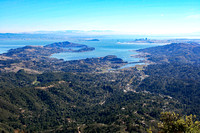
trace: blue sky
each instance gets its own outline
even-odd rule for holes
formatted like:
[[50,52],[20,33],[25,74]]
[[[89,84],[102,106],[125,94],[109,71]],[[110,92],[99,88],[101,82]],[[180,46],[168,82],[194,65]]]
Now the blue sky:
[[0,32],[4,33],[9,32],[20,32],[43,31],[71,30],[112,30],[117,31],[122,33],[145,34],[164,34],[185,33],[200,32],[200,0],[0,0]]

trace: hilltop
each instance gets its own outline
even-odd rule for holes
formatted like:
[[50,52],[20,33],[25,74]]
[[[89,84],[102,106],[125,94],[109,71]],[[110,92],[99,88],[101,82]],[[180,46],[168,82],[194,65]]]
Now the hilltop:
[[173,44],[163,45],[165,46],[160,46],[149,48],[138,50],[137,51],[137,52],[141,52],[145,54],[144,57],[148,58],[148,60],[158,63],[165,62],[171,63],[175,62],[186,63],[195,63],[199,64],[200,62],[200,44],[196,43],[171,43]]

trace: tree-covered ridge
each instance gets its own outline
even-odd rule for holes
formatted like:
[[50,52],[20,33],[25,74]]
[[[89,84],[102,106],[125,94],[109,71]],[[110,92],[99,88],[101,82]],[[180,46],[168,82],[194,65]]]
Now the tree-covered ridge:
[[50,44],[49,44],[43,47],[49,47],[56,48],[54,47],[63,48],[76,47],[89,47],[86,45],[74,43],[67,41],[63,42],[57,42]]
[[140,90],[144,90],[149,91],[153,93],[168,95],[179,100],[179,101],[188,106],[184,111],[188,114],[197,114],[199,118],[200,112],[199,113],[200,108],[199,104],[200,102],[199,98],[200,90],[199,91],[200,83],[200,69],[199,65],[185,64],[178,64],[166,63],[168,64],[151,65],[146,68],[145,73],[150,76],[143,80],[143,81],[137,89]]
[[137,51],[147,52],[145,56],[151,61],[155,62],[156,64],[149,65],[145,68],[144,73],[149,76],[145,79],[144,79],[137,89],[139,91],[145,90],[152,93],[168,95],[179,100],[183,104],[186,106],[185,111],[186,114],[196,114],[199,119],[200,114],[199,110],[200,110],[199,102],[200,97],[199,96],[200,92],[199,87],[200,89],[200,61],[199,63],[200,57],[200,45],[195,43],[185,44],[180,44],[173,44],[139,50]]
[[148,60],[158,63],[173,63],[177,62],[184,63],[200,63],[200,44],[196,43],[172,43],[172,44],[161,46],[154,47],[143,49],[137,50],[138,52],[147,53],[149,53],[144,55],[143,56],[148,58]]
[[[26,46],[21,48],[11,49],[6,53],[2,54],[2,56],[7,56],[16,59],[23,59],[40,58],[47,57],[55,53],[66,52],[83,52],[95,50],[95,48],[91,47],[89,47],[86,45],[74,43],[66,41],[64,42],[58,42],[50,44],[43,46]],[[81,48],[77,50],[72,49],[75,48]]]
[[133,86],[140,82],[140,73],[134,69],[132,70],[123,71],[116,73],[92,73],[57,73],[51,72],[40,74],[28,74],[23,71],[20,71],[16,73],[7,73],[7,77],[2,72],[0,82],[1,86],[0,95],[1,99],[0,116],[1,120],[0,123],[6,125],[6,128],[0,126],[6,130],[20,129],[26,131],[43,131],[78,132],[79,129],[82,132],[91,132],[98,130],[101,132],[112,132],[123,131],[130,132],[132,131],[143,132],[151,125],[155,126],[161,111],[167,111],[172,110],[177,111],[182,105],[175,100],[165,96],[158,96],[144,92],[133,93],[132,91],[124,93],[124,90],[132,78],[135,77],[136,81],[132,82]]

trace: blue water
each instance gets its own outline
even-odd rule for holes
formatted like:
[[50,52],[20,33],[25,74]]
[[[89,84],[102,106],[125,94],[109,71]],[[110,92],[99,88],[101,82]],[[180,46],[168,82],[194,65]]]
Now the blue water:
[[[95,47],[95,49],[94,51],[74,53],[73,52],[69,52],[53,54],[51,57],[61,59],[63,59],[67,61],[72,60],[76,60],[90,58],[99,57],[103,57],[109,55],[115,55],[120,58],[130,63],[132,62],[136,62],[142,59],[131,57],[131,55],[137,54],[134,52],[130,50],[135,50],[150,47],[159,45],[161,44],[119,44],[116,42],[126,42],[131,40],[125,39],[102,39],[99,41],[76,41],[72,41],[76,43],[88,45],[90,47]],[[9,49],[13,49],[26,46],[26,45],[41,46],[42,46],[56,42],[59,42],[56,40],[0,40],[0,53],[4,53],[8,51]],[[63,40],[59,40],[60,41],[64,41]]]
[[0,40],[0,54],[5,53],[10,49],[13,49],[26,46],[29,45],[38,46],[42,46],[52,43],[56,42],[56,40]]
[[135,50],[145,48],[160,45],[158,44],[119,44],[116,42],[122,42],[129,41],[126,39],[106,39],[102,39],[104,40],[96,41],[87,42],[83,41],[78,41],[75,43],[85,44],[89,46],[90,47],[95,47],[95,50],[93,51],[77,53],[73,52],[61,53],[53,54],[52,57],[67,60],[65,61],[72,60],[76,60],[89,58],[98,57],[103,57],[109,55],[115,55],[125,61],[131,62],[135,62],[141,60],[138,58],[134,58],[130,56],[136,54],[136,53],[130,50]]

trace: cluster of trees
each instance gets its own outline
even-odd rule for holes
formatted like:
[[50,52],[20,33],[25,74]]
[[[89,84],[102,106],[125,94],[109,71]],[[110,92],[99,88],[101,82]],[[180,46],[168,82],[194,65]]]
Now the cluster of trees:
[[[185,105],[185,114],[197,114],[198,119],[200,115],[200,98],[199,96],[200,92],[199,87],[200,89],[200,66],[199,61],[200,57],[199,52],[200,54],[200,45],[195,43],[188,44],[184,44],[174,44],[141,50],[142,51],[152,53],[148,55],[149,59],[156,59],[157,61],[153,60],[158,64],[150,65],[144,70],[145,75],[150,75],[145,79],[143,81],[137,89],[141,91],[142,90],[146,90],[153,93],[168,95],[176,99],[180,102]],[[158,58],[163,58],[164,60],[157,60]],[[175,57],[178,60],[174,60]]]
[[144,72],[150,76],[144,80],[143,81],[138,88],[138,90],[146,90],[155,93],[161,94],[168,95],[174,98],[175,98],[184,104],[185,104],[191,107],[189,108],[187,107],[186,109],[190,115],[191,113],[200,114],[199,110],[200,108],[199,104],[200,102],[199,98],[200,90],[199,91],[200,83],[200,67],[196,65],[188,64],[177,64],[167,63],[169,64],[153,65],[148,67]]
[[131,92],[124,93],[124,90],[132,77],[139,80],[140,74],[134,69],[132,70],[123,71],[116,73],[80,73],[48,72],[41,74],[28,74],[22,70],[16,73],[0,73],[1,78],[0,82],[1,86],[0,95],[0,129],[7,131],[15,130],[28,131],[32,132],[37,131],[53,131],[57,132],[59,131],[76,132],[79,130],[85,132],[115,132],[119,131],[134,132],[145,132],[151,125],[156,127],[159,119],[159,114],[164,110],[169,110],[180,111],[182,105],[171,99],[166,96],[159,96],[145,92],[135,93]]
[[161,121],[162,122],[158,123],[158,127],[159,127],[161,133],[199,133],[200,131],[200,121],[195,120],[196,118],[196,116],[195,115],[183,116],[181,118],[180,114],[172,112],[162,112],[161,115],[160,119]]

